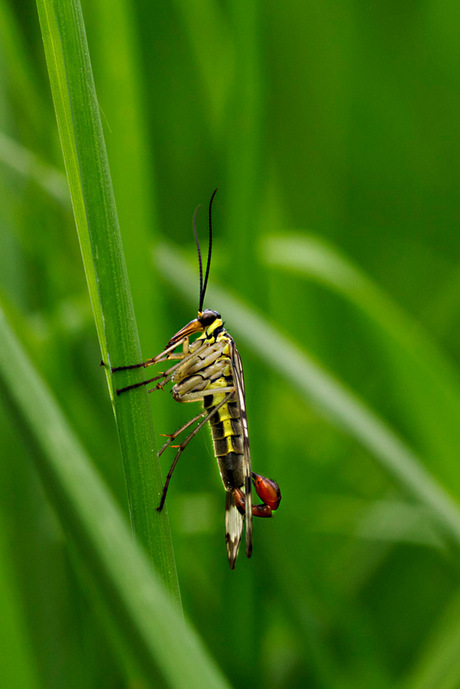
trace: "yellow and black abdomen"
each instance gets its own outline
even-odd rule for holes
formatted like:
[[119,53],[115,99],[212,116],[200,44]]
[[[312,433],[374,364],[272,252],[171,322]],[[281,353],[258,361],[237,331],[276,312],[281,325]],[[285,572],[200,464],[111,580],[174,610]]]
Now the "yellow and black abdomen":
[[[232,339],[225,330],[220,319],[216,319],[200,338],[193,343],[191,347],[197,354],[194,358],[179,365],[172,379],[175,383],[172,390],[173,398],[179,402],[187,402],[202,400],[206,411],[210,414],[209,421],[211,428],[215,453],[224,487],[228,491],[245,486],[243,428],[233,372],[231,355]],[[212,412],[229,395],[229,389],[235,391],[227,401],[213,413]],[[207,346],[203,352],[203,345]]]
[[[241,488],[244,484],[243,441],[243,430],[240,413],[237,402],[230,400],[214,413],[209,420],[211,428],[215,453],[218,463],[221,476],[225,489]],[[219,403],[222,393],[207,395],[204,399],[204,407],[209,412]],[[232,376],[225,376],[226,386],[233,385]]]

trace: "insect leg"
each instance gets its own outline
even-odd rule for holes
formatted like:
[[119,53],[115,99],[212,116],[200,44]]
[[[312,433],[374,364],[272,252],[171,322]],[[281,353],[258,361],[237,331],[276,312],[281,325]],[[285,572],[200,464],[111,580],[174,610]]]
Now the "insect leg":
[[[183,451],[191,440],[205,424],[230,398],[234,392],[233,387],[231,390],[218,405],[214,407],[187,437],[180,446],[176,455],[168,472],[164,486],[159,506],[157,507],[157,511],[161,512],[164,506],[167,492],[171,478],[179,458]],[[179,429],[180,432],[183,429]]]
[[[187,381],[183,381],[175,386],[172,391],[174,399],[178,402],[182,402],[200,401],[212,390],[216,390],[219,394],[234,391],[234,386],[217,387],[215,388],[212,387],[212,378],[210,384],[200,374],[190,377]],[[181,374],[177,367],[184,363],[180,362],[163,374],[166,378],[149,391],[149,393],[164,387],[171,379]],[[221,372],[224,366],[217,367],[217,363],[215,375]]]
[[[170,381],[174,373],[179,366],[184,363],[182,359],[180,361],[166,371],[161,373],[154,377],[143,381],[138,382],[117,390],[117,395],[122,393],[151,383],[157,380],[163,379],[161,383],[157,384],[150,392],[164,386],[164,385]],[[136,367],[137,365],[132,366]],[[157,363],[159,363],[159,359]]]
[[187,360],[194,359],[199,351],[203,348],[201,344],[192,351],[188,351],[187,354],[170,354],[167,356],[163,356],[167,350],[156,357],[143,363],[124,367],[119,367],[112,369],[112,372],[116,372],[122,370],[149,366],[166,360],[170,361],[179,359],[180,360],[166,371],[161,373],[154,377],[116,390],[118,395],[122,393],[142,386],[163,378],[165,379],[149,392],[164,386],[171,378],[173,373],[181,366],[186,365]]
[[[178,394],[174,395],[174,390],[173,393],[174,399],[179,402],[188,402],[201,401],[206,396],[210,395],[214,395],[224,393],[234,393],[235,389],[232,385],[227,387],[217,388],[206,388],[200,391],[192,392],[179,395]],[[218,406],[214,410],[214,411],[222,405],[221,401]],[[226,396],[225,400],[226,402],[228,398]]]
[[203,411],[195,417],[190,420],[178,429],[172,434],[168,436],[168,440],[158,452],[158,457],[160,457],[170,444],[174,440],[185,430],[205,415],[207,411]]
[[[124,392],[149,384],[157,380],[161,379],[166,378],[167,374],[168,373],[164,372],[150,379],[145,380],[140,382],[129,385],[123,388],[116,389],[117,396]],[[166,380],[162,382],[163,386],[167,381]],[[155,389],[159,386],[157,385],[154,389]]]
[[[116,367],[112,367],[112,373],[120,371],[133,369],[155,365],[155,364],[167,359],[171,360],[178,359],[182,360],[188,356],[189,352],[189,348],[188,337],[186,337],[167,348],[162,352],[156,356],[140,363]],[[177,348],[181,344],[183,344],[183,352],[180,354],[174,354],[173,350]]]
[[[205,346],[204,342],[196,341],[189,346],[188,338],[184,338],[183,340],[169,347],[156,356],[141,363],[116,367],[112,367],[111,371],[114,373],[120,371],[152,366],[163,361],[178,361],[175,367],[179,366],[181,363],[184,364],[190,359],[197,355]],[[183,349],[182,353],[174,353],[173,350],[182,342],[183,344]]]

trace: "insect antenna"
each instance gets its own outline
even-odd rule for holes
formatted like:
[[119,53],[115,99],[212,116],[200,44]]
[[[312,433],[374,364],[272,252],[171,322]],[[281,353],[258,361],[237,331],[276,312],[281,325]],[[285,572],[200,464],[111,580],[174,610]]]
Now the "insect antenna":
[[217,191],[217,187],[213,193],[210,200],[209,209],[209,237],[208,252],[207,265],[205,277],[201,296],[200,311],[202,307],[207,286],[210,268],[212,251],[212,207],[213,201]]
[[198,205],[194,213],[193,220],[193,228],[197,250],[199,263],[200,283],[199,311],[200,313],[202,310],[202,305],[204,296],[203,293],[203,277],[202,264],[201,253],[197,234],[196,225],[196,217],[198,212],[200,208],[200,205]]

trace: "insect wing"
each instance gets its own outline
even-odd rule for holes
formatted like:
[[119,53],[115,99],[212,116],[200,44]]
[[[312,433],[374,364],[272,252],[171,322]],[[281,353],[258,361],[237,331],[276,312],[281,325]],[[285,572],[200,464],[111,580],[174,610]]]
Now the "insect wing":
[[248,558],[252,556],[252,537],[253,525],[252,502],[252,488],[251,469],[250,450],[247,419],[246,411],[244,378],[241,358],[233,342],[232,344],[232,361],[237,400],[241,417],[243,432],[243,447],[244,453],[243,457],[245,482],[245,505],[246,527],[246,554]]
[[235,499],[231,492],[226,492],[226,515],[225,519],[227,552],[230,568],[234,570],[240,544],[244,522],[244,517],[240,513],[236,506]]

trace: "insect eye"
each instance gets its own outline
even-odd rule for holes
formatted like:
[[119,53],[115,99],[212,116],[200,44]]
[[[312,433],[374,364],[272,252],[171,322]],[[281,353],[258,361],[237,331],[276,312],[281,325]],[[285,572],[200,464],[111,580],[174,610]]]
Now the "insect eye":
[[199,320],[203,327],[207,327],[213,323],[216,319],[220,317],[220,314],[219,314],[215,311],[210,310],[206,309],[202,314]]

